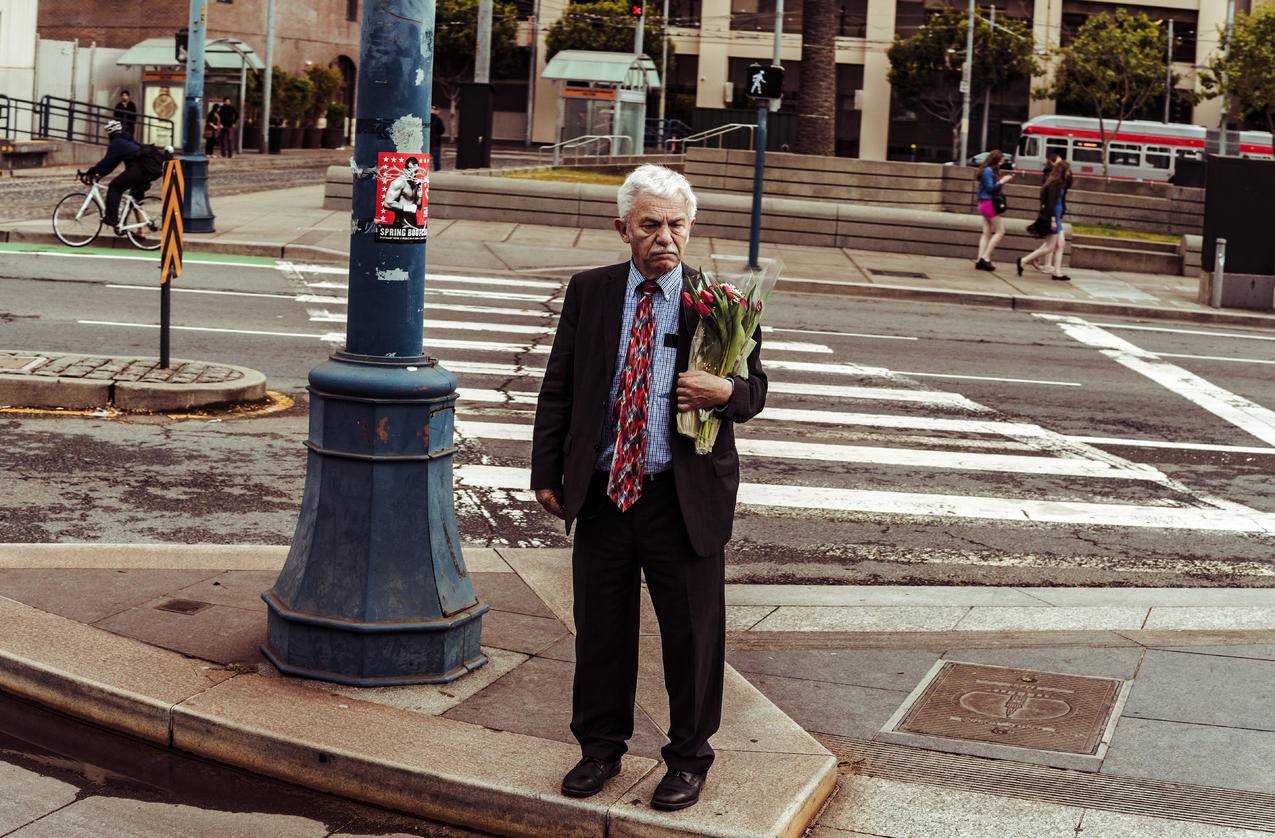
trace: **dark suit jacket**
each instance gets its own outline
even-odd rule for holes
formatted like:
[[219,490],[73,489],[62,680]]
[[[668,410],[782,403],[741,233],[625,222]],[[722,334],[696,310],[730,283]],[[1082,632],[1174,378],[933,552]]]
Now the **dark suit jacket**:
[[[628,262],[578,273],[570,280],[539,397],[533,436],[531,488],[562,490],[568,533],[583,504],[604,443],[602,437],[619,346],[629,266]],[[697,555],[712,555],[730,540],[739,482],[739,464],[732,423],[746,421],[763,410],[768,382],[760,362],[761,329],[754,336],[758,344],[748,359],[749,377],[734,381],[734,394],[721,412],[723,422],[712,453],[696,455],[693,440],[677,433],[674,421],[670,421],[670,446],[677,490],[688,535]],[[690,342],[698,321],[680,307],[676,370],[680,373],[688,368]],[[684,271],[693,277],[696,273],[684,265]]]

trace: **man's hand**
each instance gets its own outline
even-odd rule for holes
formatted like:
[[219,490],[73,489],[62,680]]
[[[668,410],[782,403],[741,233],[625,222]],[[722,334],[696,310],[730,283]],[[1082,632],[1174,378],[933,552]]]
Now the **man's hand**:
[[677,381],[677,407],[680,412],[688,412],[692,410],[716,408],[727,403],[730,399],[734,390],[732,382],[724,378],[699,370],[692,370],[679,374]]
[[552,515],[560,519],[565,519],[565,513],[562,506],[563,498],[560,490],[548,489],[537,489],[535,492],[536,499],[544,509]]

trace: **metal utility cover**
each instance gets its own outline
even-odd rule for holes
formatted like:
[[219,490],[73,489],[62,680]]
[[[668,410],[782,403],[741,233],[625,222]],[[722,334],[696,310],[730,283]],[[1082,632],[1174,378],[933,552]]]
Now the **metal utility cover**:
[[1123,680],[940,660],[876,738],[880,740],[946,752],[1007,759],[1089,771],[1099,769],[1130,683]]
[[155,606],[156,610],[162,610],[182,614],[189,615],[197,613],[210,606],[208,603],[186,599],[173,599]]

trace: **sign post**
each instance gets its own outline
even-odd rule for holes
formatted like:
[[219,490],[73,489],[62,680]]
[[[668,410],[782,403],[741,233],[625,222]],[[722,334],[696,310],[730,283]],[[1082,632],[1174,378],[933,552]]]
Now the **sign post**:
[[160,268],[161,272],[160,355],[160,368],[167,369],[170,365],[170,302],[172,281],[182,273],[183,239],[184,234],[182,213],[185,191],[185,182],[180,161],[172,160],[165,165],[162,193],[163,197]]
[[748,96],[758,102],[757,125],[754,140],[755,149],[753,194],[749,246],[749,266],[755,269],[759,268],[759,258],[761,211],[767,138],[767,116],[772,102],[778,102],[782,96],[783,84],[783,68],[778,64],[780,31],[782,24],[782,2],[776,13],[776,33],[775,63],[769,66],[756,63],[749,65]]

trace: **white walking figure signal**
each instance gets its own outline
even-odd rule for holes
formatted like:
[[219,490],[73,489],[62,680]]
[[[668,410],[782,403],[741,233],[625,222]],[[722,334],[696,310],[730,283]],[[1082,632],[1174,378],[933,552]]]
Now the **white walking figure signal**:
[[763,91],[763,85],[765,78],[765,74],[763,70],[759,70],[752,75],[751,80],[750,95],[761,95]]

